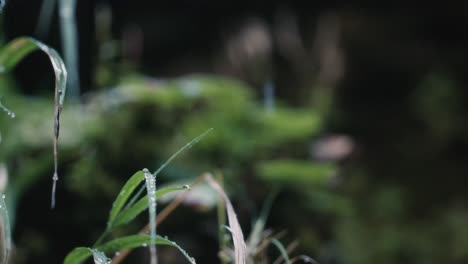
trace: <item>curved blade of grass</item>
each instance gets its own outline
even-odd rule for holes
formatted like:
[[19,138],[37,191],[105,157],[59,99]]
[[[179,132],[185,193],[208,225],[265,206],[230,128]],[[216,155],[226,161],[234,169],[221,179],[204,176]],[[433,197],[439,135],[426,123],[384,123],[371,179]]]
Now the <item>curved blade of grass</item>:
[[[113,240],[106,243],[96,248],[96,249],[105,253],[119,252],[120,250],[128,248],[134,248],[149,245],[152,240],[150,236],[146,235],[132,235]],[[92,254],[88,248],[80,247],[75,249],[67,255],[64,261],[64,264],[77,264],[81,263],[91,256]],[[157,236],[154,243],[158,245],[163,245],[172,246],[178,249],[186,258],[191,264],[196,264],[195,259],[189,256],[186,251],[174,242],[166,238],[161,237]]]
[[214,129],[212,128],[211,128],[206,131],[192,140],[181,148],[175,153],[164,163],[152,174],[155,176],[157,176],[170,162],[180,154],[187,149],[191,147],[197,143],[204,137]]
[[55,89],[58,96],[57,104],[63,105],[66,89],[67,72],[62,59],[55,50],[39,41],[29,37],[19,37],[11,41],[0,50],[0,73],[6,72],[12,70],[22,59],[33,51],[40,50],[47,54],[52,64],[54,71],[56,80],[55,85]]
[[5,195],[1,193],[0,194],[0,211],[2,223],[1,227],[2,231],[2,263],[8,263],[10,253],[11,249],[11,231],[8,212],[5,201]]
[[102,252],[96,249],[87,248],[91,251],[91,252],[93,256],[94,262],[96,264],[110,264],[111,260]]
[[66,91],[67,73],[63,60],[55,50],[40,42],[32,38],[26,37],[19,37],[9,42],[5,47],[0,50],[0,72],[4,72],[12,69],[21,60],[30,53],[36,50],[40,50],[47,54],[50,60],[54,70],[55,76],[54,122],[54,169],[52,190],[51,197],[51,207],[55,208],[55,197],[56,183],[58,180],[58,141],[60,126],[60,114],[62,109]]
[[[146,195],[137,202],[132,206],[121,211],[115,220],[111,225],[112,228],[129,223],[131,221],[137,216],[141,213],[148,208],[148,196]],[[188,189],[188,186],[183,186],[181,187],[169,187],[157,190],[156,193],[156,199],[160,198],[166,194],[177,191],[186,190]]]
[[285,248],[282,244],[278,239],[273,239],[272,242],[280,252],[282,256],[282,257],[285,261],[286,264],[291,264],[291,262],[289,258],[288,254]]
[[208,183],[223,199],[226,206],[228,218],[229,225],[229,229],[231,232],[234,245],[235,257],[235,264],[245,264],[247,256],[247,251],[245,242],[243,234],[235,212],[231,203],[228,197],[222,188],[211,176],[212,175],[206,174],[205,178]]
[[[174,159],[184,151],[190,148],[195,144],[197,143],[204,137],[214,129],[212,128],[211,128],[206,131],[192,140],[181,148],[176,152],[158,168],[153,174],[156,177],[166,166],[170,164],[170,162]],[[128,206],[132,206],[138,196],[144,191],[145,187],[146,186],[142,186],[138,192],[134,197],[129,203]]]
[[157,205],[156,194],[156,176],[152,175],[146,168],[143,171],[145,175],[145,179],[147,191],[147,200],[149,211],[150,235],[151,238],[150,253],[151,264],[156,264],[157,262],[156,247],[155,243],[156,237],[156,209]]
[[139,171],[133,175],[126,183],[121,190],[119,194],[115,200],[111,209],[109,217],[107,224],[109,229],[111,225],[133,192],[141,182],[145,179],[145,175],[143,171]]

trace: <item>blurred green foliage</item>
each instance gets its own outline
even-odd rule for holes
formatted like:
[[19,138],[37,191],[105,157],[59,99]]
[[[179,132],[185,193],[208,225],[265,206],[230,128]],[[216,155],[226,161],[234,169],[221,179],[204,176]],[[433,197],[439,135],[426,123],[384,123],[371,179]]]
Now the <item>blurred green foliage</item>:
[[[67,104],[63,110],[60,140],[60,166],[66,188],[81,200],[81,204],[75,204],[74,213],[84,215],[92,214],[103,222],[109,205],[126,179],[136,170],[146,167],[153,170],[188,141],[212,126],[215,130],[187,153],[180,157],[159,176],[163,183],[191,179],[207,171],[219,171],[223,173],[226,186],[236,200],[259,203],[273,187],[293,188],[299,196],[307,197],[312,189],[303,187],[304,183],[318,190],[326,191],[327,181],[333,175],[334,165],[315,163],[308,156],[308,142],[320,132],[322,124],[318,113],[308,108],[289,108],[281,105],[273,112],[268,112],[256,102],[249,88],[241,82],[220,77],[197,75],[166,81],[161,81],[138,76],[129,76],[114,88],[86,96],[84,105]],[[3,136],[1,159],[8,164],[11,176],[9,188],[17,199],[36,184],[49,176],[52,168],[51,136],[53,111],[51,100],[26,97],[11,92],[6,102],[17,114],[16,120],[6,120],[6,115],[1,117],[0,129]],[[239,207],[254,213],[244,220],[255,216],[255,209],[247,204]],[[88,236],[93,236],[103,226],[90,227]],[[87,204],[96,202],[107,206],[102,208],[89,208]],[[76,224],[89,225],[76,219]],[[299,205],[292,210],[301,210]],[[307,201],[303,200],[302,204],[306,207]]]

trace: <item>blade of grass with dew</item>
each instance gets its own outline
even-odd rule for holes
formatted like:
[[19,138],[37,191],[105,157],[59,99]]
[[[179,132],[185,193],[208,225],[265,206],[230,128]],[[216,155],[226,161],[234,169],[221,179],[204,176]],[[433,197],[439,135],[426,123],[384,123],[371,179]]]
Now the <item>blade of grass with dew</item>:
[[133,175],[125,184],[118,195],[113,204],[110,212],[109,217],[107,224],[109,229],[112,226],[113,222],[133,192],[141,182],[145,179],[145,175],[143,171],[139,171]]
[[111,260],[102,252],[96,249],[87,248],[91,251],[91,252],[93,256],[94,262],[96,264],[110,264],[111,262]]
[[[113,222],[110,228],[114,228],[128,223],[131,221],[141,213],[148,208],[148,196],[146,195],[137,202],[132,206],[121,211],[121,212]],[[166,194],[177,191],[186,190],[190,189],[188,185],[180,187],[169,187],[157,190],[156,191],[156,199],[160,198]]]
[[0,72],[4,72],[10,70],[22,59],[27,55],[32,52],[39,49],[48,55],[54,70],[55,76],[54,120],[54,145],[53,143],[54,169],[51,199],[51,208],[55,208],[55,196],[56,184],[58,180],[58,141],[60,126],[60,116],[66,92],[67,72],[63,61],[57,52],[52,48],[32,38],[26,37],[20,37],[11,41],[4,47],[0,51]]
[[10,253],[11,249],[11,231],[8,212],[5,201],[5,195],[1,193],[0,194],[0,210],[2,225],[1,224],[2,234],[2,263],[8,263]]
[[[132,235],[129,236],[118,238],[108,242],[96,248],[96,249],[105,253],[109,253],[118,252],[124,249],[131,248],[135,248],[143,246],[146,246],[151,243],[152,240],[150,236],[146,235]],[[64,264],[78,264],[84,261],[93,255],[88,248],[82,247],[76,248],[67,255],[64,261]],[[165,245],[174,247],[178,249],[185,257],[191,264],[196,264],[196,260],[192,257],[176,243],[166,238],[159,236],[157,236],[154,243],[158,245]]]
[[156,247],[155,243],[156,237],[156,220],[155,222],[156,216],[157,203],[156,196],[156,177],[152,174],[146,169],[143,170],[145,175],[145,179],[147,191],[147,196],[148,200],[147,201],[149,209],[150,236],[151,237],[150,254],[151,264],[156,264],[157,262]]
[[76,0],[59,0],[59,9],[60,25],[62,41],[62,48],[64,53],[65,61],[67,67],[69,71],[69,79],[68,81],[70,98],[74,100],[78,100],[80,93],[80,89],[78,65],[78,44],[77,29],[75,11],[76,13]]
[[7,115],[11,118],[15,118],[15,113],[9,109],[4,106],[1,102],[0,100],[0,109],[7,113]]
[[280,252],[282,257],[285,261],[286,264],[291,264],[291,262],[289,258],[288,254],[285,248],[282,244],[278,239],[273,239],[272,242],[272,244],[276,246],[276,247]]
[[242,230],[238,221],[237,216],[229,199],[227,195],[220,185],[214,180],[210,174],[206,174],[205,178],[208,183],[224,200],[226,206],[228,218],[229,226],[231,233],[234,245],[235,257],[235,264],[246,264],[247,253],[246,246]]
[[[170,164],[172,160],[173,160],[183,152],[188,149],[190,148],[197,143],[214,129],[210,128],[198,136],[182,147],[176,152],[158,168],[153,174],[156,178],[160,172],[168,165]],[[138,190],[137,196],[143,192],[146,186],[142,186],[139,191]],[[136,199],[133,199],[129,204],[128,206],[132,206]]]

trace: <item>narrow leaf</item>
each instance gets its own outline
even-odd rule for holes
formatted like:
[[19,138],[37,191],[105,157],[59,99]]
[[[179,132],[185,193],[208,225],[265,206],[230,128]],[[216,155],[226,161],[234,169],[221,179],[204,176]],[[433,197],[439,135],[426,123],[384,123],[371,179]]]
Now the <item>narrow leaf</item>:
[[286,264],[291,264],[291,262],[289,258],[288,254],[285,248],[279,240],[275,239],[273,239],[272,242],[277,248],[280,252],[282,257],[285,261]]
[[210,186],[222,197],[226,206],[228,218],[229,225],[229,229],[231,232],[234,245],[235,255],[235,264],[245,264],[247,256],[247,251],[245,242],[241,227],[238,221],[237,216],[229,199],[222,187],[211,177],[208,173],[205,178]]
[[[148,208],[148,196],[146,195],[137,202],[132,206],[123,210],[117,217],[113,223],[111,227],[115,227],[126,224],[133,220],[137,216]],[[186,190],[188,189],[187,185],[182,187],[169,187],[157,190],[156,193],[156,199],[158,199],[169,193],[182,190]]]
[[[190,148],[213,130],[213,128],[210,128],[200,135],[193,139],[185,145],[182,147],[176,152],[158,168],[153,174],[156,178],[160,172],[168,165],[170,164],[173,159],[174,159],[184,151]],[[139,190],[137,196],[142,193],[144,192],[145,186],[143,185]],[[132,199],[129,203],[130,206],[132,206],[134,201],[136,200]]]
[[69,253],[66,257],[64,261],[64,264],[77,264],[81,263],[92,255],[92,254],[89,249],[90,248],[82,247],[77,247]]
[[40,50],[47,54],[52,64],[54,70],[55,76],[54,124],[54,146],[53,144],[54,166],[53,181],[51,199],[51,207],[55,208],[55,196],[56,184],[58,180],[58,139],[60,127],[60,114],[62,109],[66,91],[67,73],[64,63],[58,53],[52,48],[32,38],[26,37],[19,37],[9,42],[5,47],[0,50],[0,73],[2,73],[10,70],[28,54],[36,50]]
[[110,213],[108,221],[108,227],[112,226],[112,223],[123,207],[133,192],[142,181],[144,180],[145,176],[143,172],[144,171],[139,171],[133,175],[126,183],[121,190],[119,194],[114,202],[112,207]]
[[11,231],[8,212],[5,201],[5,195],[1,193],[0,194],[0,203],[1,225],[2,236],[1,238],[2,244],[2,263],[8,263],[10,253],[11,249]]
[[[151,244],[151,237],[147,235],[132,235],[120,238],[108,242],[96,248],[96,249],[105,253],[109,253],[118,252],[124,249],[131,248],[141,247],[141,246],[145,247]],[[78,264],[84,261],[88,258],[92,256],[92,254],[88,248],[80,247],[75,249],[68,254],[64,261],[64,264]],[[179,246],[174,242],[166,238],[161,237],[157,236],[154,243],[158,245],[164,245],[176,247],[186,258],[191,264],[196,264],[195,260],[191,257]]]
[[52,64],[55,73],[56,81],[56,90],[59,96],[58,104],[62,105],[65,97],[66,87],[67,72],[62,59],[54,49],[46,45],[41,42],[29,37],[19,37],[11,41],[4,47],[0,51],[0,73],[12,70],[22,59],[33,51],[40,50],[47,54]]

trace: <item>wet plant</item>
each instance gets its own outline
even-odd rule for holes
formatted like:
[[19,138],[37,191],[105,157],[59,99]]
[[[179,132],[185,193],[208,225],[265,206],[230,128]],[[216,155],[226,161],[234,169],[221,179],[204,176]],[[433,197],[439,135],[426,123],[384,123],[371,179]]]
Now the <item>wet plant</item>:
[[[113,253],[118,256],[121,250],[139,247],[150,247],[151,263],[157,263],[156,245],[167,245],[177,248],[186,258],[190,263],[195,264],[195,259],[191,257],[180,247],[174,242],[170,240],[166,237],[162,237],[156,234],[156,201],[162,196],[175,191],[188,190],[189,186],[185,185],[180,187],[172,187],[156,189],[156,183],[157,175],[175,158],[181,153],[192,146],[213,130],[209,129],[202,134],[191,141],[180,149],[164,163],[159,169],[152,173],[147,169],[139,171],[129,178],[114,201],[109,216],[106,229],[91,248],[81,247],[76,248],[67,255],[64,262],[66,264],[80,263],[93,255],[95,263],[111,263],[107,259],[104,254],[109,253]],[[145,232],[139,234],[122,237],[105,242],[106,240],[118,226],[129,224],[134,218],[146,210],[149,209],[149,235]],[[142,191],[136,191],[140,184],[142,188],[147,190],[147,196],[141,197]],[[102,262],[105,258],[106,262]]]

